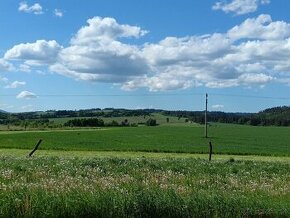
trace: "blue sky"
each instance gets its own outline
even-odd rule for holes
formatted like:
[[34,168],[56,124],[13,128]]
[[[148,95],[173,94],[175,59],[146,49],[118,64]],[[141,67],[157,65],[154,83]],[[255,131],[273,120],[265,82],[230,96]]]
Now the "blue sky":
[[289,105],[290,73],[290,19],[289,14],[290,0],[181,0],[177,1],[135,0],[95,0],[82,1],[78,0],[22,1],[10,0],[1,2],[0,17],[0,109],[12,112],[57,109],[73,109],[116,107],[121,108],[153,108],[187,110],[204,110],[204,93],[209,92],[209,109],[236,112],[255,112],[272,106]]

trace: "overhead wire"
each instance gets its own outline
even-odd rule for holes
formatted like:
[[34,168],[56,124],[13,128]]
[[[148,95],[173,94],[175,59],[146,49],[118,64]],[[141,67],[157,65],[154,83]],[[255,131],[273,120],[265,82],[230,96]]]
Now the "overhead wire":
[[[194,93],[148,93],[128,94],[39,94],[34,97],[146,97],[165,96],[163,97],[170,96],[203,96],[207,93],[196,92]],[[282,97],[267,96],[251,95],[233,94],[221,93],[217,93],[207,92],[208,95],[211,96],[234,97],[245,98],[267,99],[280,100],[290,100],[290,97]],[[7,94],[0,94],[0,97],[17,97],[17,95]]]

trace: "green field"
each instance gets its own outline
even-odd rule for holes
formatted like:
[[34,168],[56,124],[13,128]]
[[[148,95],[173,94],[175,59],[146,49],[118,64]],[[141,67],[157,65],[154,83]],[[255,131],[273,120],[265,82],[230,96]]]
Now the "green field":
[[0,132],[0,148],[9,148],[32,149],[34,145],[40,138],[44,140],[39,149],[68,150],[125,151],[162,152],[202,153],[208,153],[208,142],[212,141],[214,148],[214,153],[221,154],[259,155],[290,156],[290,128],[266,127],[239,126],[235,125],[212,125],[209,129],[209,134],[210,138],[207,139],[203,137],[203,127],[195,126],[173,125],[175,126],[141,127],[132,128],[134,127],[91,129],[68,130],[46,131],[4,131]]

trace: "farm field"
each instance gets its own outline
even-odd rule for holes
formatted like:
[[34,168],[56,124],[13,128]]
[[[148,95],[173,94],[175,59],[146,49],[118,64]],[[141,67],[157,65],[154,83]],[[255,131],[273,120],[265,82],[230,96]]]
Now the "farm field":
[[135,127],[87,129],[69,130],[41,131],[0,131],[0,148],[9,148],[32,149],[34,145],[39,139],[44,139],[39,149],[50,150],[75,150],[108,151],[131,151],[154,152],[195,153],[208,153],[208,142],[212,141],[214,148],[214,153],[223,154],[250,155],[283,156],[290,156],[290,150],[289,146],[290,138],[290,128],[241,126],[235,125],[223,125],[213,124],[209,129],[209,139],[203,137],[203,128],[199,126],[186,126],[182,125],[150,127]]

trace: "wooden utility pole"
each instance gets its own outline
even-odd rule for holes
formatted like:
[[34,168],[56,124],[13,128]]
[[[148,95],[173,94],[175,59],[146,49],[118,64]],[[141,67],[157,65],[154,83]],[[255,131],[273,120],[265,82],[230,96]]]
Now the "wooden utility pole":
[[208,138],[208,134],[207,131],[208,133],[207,124],[207,112],[208,108],[207,110],[208,106],[208,95],[206,92],[206,102],[205,117],[205,138]]

